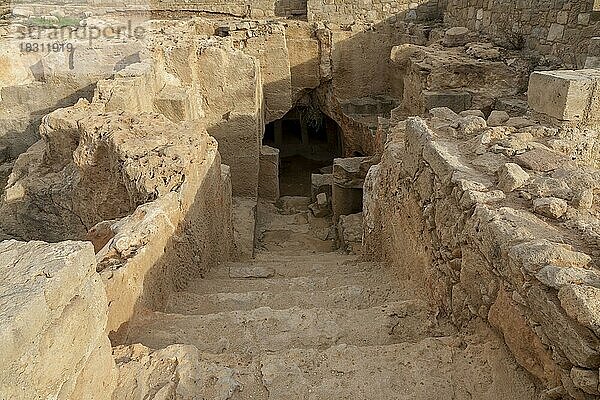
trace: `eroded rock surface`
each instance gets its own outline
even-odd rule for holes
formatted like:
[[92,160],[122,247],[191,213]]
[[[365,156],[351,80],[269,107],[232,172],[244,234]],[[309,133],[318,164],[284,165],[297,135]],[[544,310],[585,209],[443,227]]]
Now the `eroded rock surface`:
[[107,298],[101,279],[96,273],[96,262],[92,245],[88,243],[68,241],[56,244],[29,242],[5,241],[0,244],[0,270],[3,277],[0,284],[0,343],[3,365],[0,371],[0,398],[45,398],[68,399],[74,398],[109,399],[115,384],[116,371],[105,329],[107,321]]
[[[519,126],[487,127],[485,123],[473,125],[468,115],[459,116],[447,109],[435,110],[427,121],[414,118],[393,128],[380,164],[370,170],[366,183],[365,237],[367,242],[377,240],[390,262],[411,278],[461,327],[476,319],[487,320],[500,331],[512,353],[520,364],[547,386],[550,394],[559,391],[575,398],[590,398],[590,377],[598,370],[600,360],[597,350],[599,339],[595,330],[595,281],[598,276],[595,227],[599,217],[593,201],[582,208],[582,199],[595,191],[598,172],[586,156],[577,156],[552,144],[567,132],[577,135],[578,129],[546,127],[533,122]],[[423,264],[417,268],[403,260],[416,260]]]

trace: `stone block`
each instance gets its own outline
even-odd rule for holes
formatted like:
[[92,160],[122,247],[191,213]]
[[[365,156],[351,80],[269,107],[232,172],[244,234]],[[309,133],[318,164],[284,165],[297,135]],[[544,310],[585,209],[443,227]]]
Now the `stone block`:
[[428,111],[434,108],[443,107],[447,107],[456,112],[460,112],[471,109],[472,101],[472,96],[470,93],[461,91],[423,91],[422,94],[426,110]]
[[493,127],[500,126],[506,122],[510,119],[510,115],[505,111],[502,111],[494,110],[490,115],[487,120],[487,125],[491,127]]
[[157,95],[154,101],[154,105],[158,112],[159,112],[174,122],[179,122],[192,120],[196,120],[202,116],[201,107],[198,103],[200,102],[192,100],[198,96],[190,95],[184,88],[175,86],[165,86]]
[[364,181],[370,165],[366,166],[364,162],[368,161],[368,157],[353,157],[351,158],[340,158],[334,159],[333,170],[333,183],[336,185],[347,188],[353,188],[362,189]]
[[518,164],[511,163],[506,163],[499,171],[499,188],[505,192],[511,192],[523,186],[530,178],[529,174],[524,171]]
[[267,146],[262,146],[260,154],[260,171],[258,192],[260,197],[267,200],[275,201],[280,197],[279,182],[279,150],[275,148]]
[[333,174],[311,174],[311,192],[313,201],[316,201],[317,195],[321,193],[325,193],[330,198],[332,194]]
[[564,34],[565,26],[557,23],[553,23],[550,27],[548,31],[548,33],[547,40],[553,42],[551,41],[556,41],[562,39]]
[[239,260],[247,260],[253,258],[254,254],[255,238],[255,226],[257,202],[255,198],[251,198],[233,197],[233,225],[234,247],[234,259]]
[[470,30],[464,27],[454,27],[449,29],[445,32],[444,37],[443,44],[448,47],[457,47],[466,45],[469,40],[469,36]]
[[562,307],[570,317],[594,331],[597,336],[600,332],[600,289],[595,287],[577,284],[569,284],[561,287],[559,291],[559,298]]
[[537,112],[562,121],[589,122],[600,121],[600,70],[588,69],[586,70],[570,70],[535,72],[531,76],[529,83],[528,99],[530,107]]
[[585,63],[585,69],[600,69],[600,37],[595,37],[590,39],[590,42],[588,48],[588,52]]
[[501,332],[507,345],[520,365],[547,385],[551,387],[560,383],[560,376],[558,367],[552,357],[552,353],[544,345],[538,336],[529,324],[527,317],[523,309],[512,298],[510,293],[501,289],[495,302],[490,309],[489,314],[489,322]]

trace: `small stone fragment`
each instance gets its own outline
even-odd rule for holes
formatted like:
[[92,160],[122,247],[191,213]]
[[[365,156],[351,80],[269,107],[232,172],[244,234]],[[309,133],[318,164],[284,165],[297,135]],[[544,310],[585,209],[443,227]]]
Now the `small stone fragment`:
[[587,189],[576,193],[573,199],[573,205],[581,210],[588,210],[592,208],[594,200],[594,193],[592,189]]
[[583,325],[593,330],[597,336],[600,332],[600,289],[591,286],[571,284],[561,287],[558,295],[562,306],[570,317],[574,319]]
[[324,193],[320,193],[316,196],[317,198],[317,203],[319,207],[327,207],[328,203],[327,195]]
[[459,126],[460,132],[465,135],[470,136],[479,132],[487,128],[487,124],[484,118],[479,117],[471,115],[467,115],[467,116],[460,119]]
[[480,110],[467,110],[460,112],[460,114],[458,114],[462,117],[471,116],[475,116],[486,119],[485,118],[485,114]]
[[568,206],[566,201],[562,199],[551,197],[546,198],[542,198],[534,200],[534,211],[539,214],[550,218],[557,219],[565,214]]
[[506,193],[511,192],[521,187],[530,179],[530,175],[521,168],[518,164],[512,163],[507,163],[499,170],[499,188]]
[[469,34],[470,32],[468,28],[464,27],[455,27],[448,29],[445,33],[443,43],[446,47],[458,47],[463,46],[467,44],[469,40]]
[[488,126],[493,127],[501,126],[509,120],[510,118],[509,114],[505,111],[500,111],[494,110],[490,115],[487,120],[487,122]]

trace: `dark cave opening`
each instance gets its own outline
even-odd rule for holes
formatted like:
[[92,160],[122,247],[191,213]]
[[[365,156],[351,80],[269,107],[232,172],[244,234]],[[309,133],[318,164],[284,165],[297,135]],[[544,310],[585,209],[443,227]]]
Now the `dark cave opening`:
[[319,110],[309,106],[308,107],[296,106],[281,119],[271,123],[266,126],[263,144],[280,149],[280,196],[311,196],[311,174],[320,174],[331,171],[333,159],[341,156],[341,130],[337,123]]

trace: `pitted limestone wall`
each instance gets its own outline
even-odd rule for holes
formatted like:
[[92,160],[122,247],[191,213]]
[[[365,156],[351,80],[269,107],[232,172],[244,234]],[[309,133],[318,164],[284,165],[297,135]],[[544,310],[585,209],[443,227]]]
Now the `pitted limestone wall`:
[[9,0],[0,0],[0,17],[1,17],[10,13],[11,9]]
[[565,0],[557,1],[535,0],[518,1],[514,0],[486,1],[480,0],[448,0],[444,21],[453,26],[465,26],[472,30],[483,32],[519,47],[522,45],[526,48],[538,51],[542,54],[556,56],[568,65],[580,68],[584,67],[590,39],[600,33],[600,10],[594,4],[595,0]]
[[169,93],[174,96],[155,97],[153,69],[150,64],[140,63],[125,69],[112,80],[100,82],[94,102],[81,101],[73,107],[56,111],[44,119],[43,139],[19,157],[1,206],[3,211],[2,229],[9,235],[30,239],[44,235],[56,242],[70,236],[82,239],[87,233],[97,249],[98,268],[104,281],[110,305],[108,311],[108,331],[115,331],[132,317],[137,309],[144,306],[158,308],[169,290],[184,287],[186,283],[220,261],[228,259],[232,248],[231,199],[231,183],[227,168],[222,169],[216,142],[192,116],[175,118],[179,124],[151,111],[157,98],[162,99],[156,108],[168,111],[183,109],[185,91]]
[[0,350],[2,361],[0,372],[0,399],[54,399],[61,400],[78,399],[109,400],[116,383],[116,367],[112,355],[111,346],[105,331],[107,319],[107,298],[99,276],[96,272],[96,263],[93,246],[89,243],[77,242],[56,243],[4,241],[0,243],[0,271],[2,278],[0,282]]
[[[587,254],[597,255],[597,235],[591,227],[596,212],[592,203],[580,201],[582,192],[594,189],[598,171],[574,164],[564,155],[544,148],[537,140],[544,140],[534,129],[508,129],[504,140],[498,127],[485,131],[483,121],[471,116],[470,122],[447,110],[427,122],[415,117],[393,129],[388,139],[381,163],[370,170],[365,183],[365,246],[378,256],[382,254],[398,273],[415,282],[416,291],[437,305],[442,313],[450,315],[457,325],[465,327],[473,320],[484,319],[498,330],[518,362],[549,390],[546,394],[563,398],[594,399],[599,395],[600,333],[597,322],[600,318],[596,304],[600,295],[597,259]],[[530,175],[509,183],[523,186],[521,191],[503,186],[505,192],[498,190],[494,171],[501,171],[509,161],[521,163]],[[525,153],[495,152],[494,144],[502,143],[509,148],[520,148],[517,137],[530,143]],[[542,206],[548,202],[565,205],[565,215],[548,213]],[[457,126],[459,140],[453,137],[447,124]],[[557,135],[557,131],[537,127],[547,135]],[[537,198],[552,195],[568,199],[550,198]],[[527,206],[532,197],[536,208]],[[559,187],[567,189],[561,194]]]

